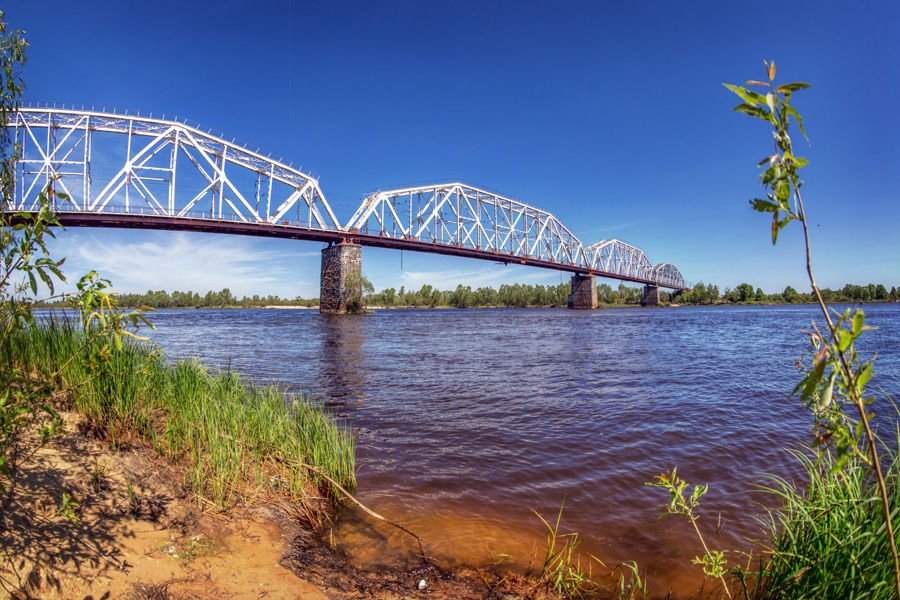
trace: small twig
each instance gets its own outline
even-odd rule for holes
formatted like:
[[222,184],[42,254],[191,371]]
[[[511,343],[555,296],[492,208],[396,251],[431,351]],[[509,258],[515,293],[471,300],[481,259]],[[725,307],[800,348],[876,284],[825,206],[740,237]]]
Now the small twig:
[[494,589],[486,579],[476,564],[475,567],[476,572],[485,585],[488,589],[491,595],[495,594],[494,593]]
[[405,532],[415,538],[418,544],[420,557],[426,565],[433,566],[443,572],[443,570],[429,559],[425,553],[422,541],[419,536],[403,526],[389,520],[373,511],[364,505],[332,478],[320,470],[302,462],[298,462],[298,465],[307,469],[321,476],[337,488],[346,497],[354,503],[366,513],[371,516]]
[[97,556],[114,566],[118,570],[125,571],[125,565],[103,554],[101,550],[94,545],[85,540],[75,537],[75,541],[96,553]]

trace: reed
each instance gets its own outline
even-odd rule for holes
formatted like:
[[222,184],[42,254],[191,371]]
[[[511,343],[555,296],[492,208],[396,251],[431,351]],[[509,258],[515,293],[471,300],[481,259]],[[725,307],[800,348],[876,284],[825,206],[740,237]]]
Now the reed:
[[558,596],[566,598],[584,598],[586,594],[595,591],[599,588],[592,580],[589,560],[586,569],[582,565],[577,549],[581,544],[577,533],[559,534],[564,502],[560,509],[556,521],[552,525],[538,513],[534,512],[547,528],[547,547],[543,565],[538,576],[538,581],[555,592]]
[[[202,501],[223,509],[240,501],[247,501],[266,491],[286,496],[303,506],[303,512],[311,518],[321,511],[310,508],[324,499],[335,501],[341,496],[331,483],[302,465],[312,465],[351,491],[355,487],[354,448],[351,433],[337,423],[314,398],[305,394],[291,394],[279,387],[254,385],[231,371],[210,371],[194,359],[171,362],[145,344],[126,340],[121,349],[102,354],[71,320],[51,319],[39,326],[26,328],[12,336],[1,350],[0,360],[16,362],[30,372],[47,376],[59,370],[69,357],[76,356],[62,371],[55,385],[66,391],[73,408],[85,416],[89,427],[104,434],[115,448],[125,447],[140,438],[148,442],[158,454],[187,469],[191,487]],[[90,373],[91,360],[101,363],[100,375]]]
[[[781,478],[772,477],[764,488],[781,500],[781,506],[766,513],[764,520],[773,544],[758,573],[750,574],[757,582],[749,596],[756,599],[831,598],[894,598],[894,574],[887,529],[878,486],[871,469],[860,457],[855,456],[840,470],[834,470],[835,458],[831,452],[819,453],[794,451],[793,454],[803,467],[809,483],[801,486]],[[895,447],[885,449],[887,467],[885,481],[889,492],[890,512],[895,531],[900,530],[900,460]]]
[[584,563],[578,551],[581,541],[578,533],[560,534],[560,528],[564,504],[563,500],[555,522],[551,524],[538,513],[533,511],[547,529],[547,546],[542,567],[539,571],[533,567],[538,552],[535,548],[529,573],[535,576],[536,584],[525,597],[542,597],[534,594],[541,588],[554,593],[557,598],[615,598],[619,600],[632,600],[643,599],[647,597],[646,579],[641,577],[637,564],[631,561],[618,564],[610,572],[601,574],[595,579],[592,566],[595,562],[603,571],[607,566],[598,558],[589,554]]

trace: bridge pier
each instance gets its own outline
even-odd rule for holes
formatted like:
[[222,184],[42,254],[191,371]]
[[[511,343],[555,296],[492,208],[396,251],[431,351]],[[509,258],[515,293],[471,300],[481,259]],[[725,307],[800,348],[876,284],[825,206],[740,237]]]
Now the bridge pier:
[[659,303],[659,287],[651,285],[644,285],[644,293],[643,297],[641,301],[641,306],[657,306]]
[[571,290],[568,299],[568,309],[596,309],[598,305],[597,289],[596,282],[596,276],[574,274],[571,279]]
[[361,263],[361,245],[343,242],[329,246],[322,250],[322,256],[320,280],[320,314],[345,314],[349,312],[357,312],[362,308],[359,304],[362,294]]

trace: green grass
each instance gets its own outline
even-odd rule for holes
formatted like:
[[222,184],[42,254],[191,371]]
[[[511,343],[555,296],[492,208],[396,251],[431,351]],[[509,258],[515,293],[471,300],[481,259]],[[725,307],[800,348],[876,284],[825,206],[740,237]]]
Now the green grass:
[[557,598],[615,598],[619,600],[634,600],[638,598],[646,598],[646,581],[641,578],[637,564],[632,561],[619,564],[608,573],[602,574],[598,577],[604,584],[596,582],[591,567],[595,563],[605,570],[604,563],[590,554],[583,565],[578,549],[581,544],[578,533],[559,534],[564,503],[560,507],[555,523],[551,524],[535,511],[536,515],[547,529],[547,546],[543,564],[539,571],[534,571],[533,564],[529,571],[537,578],[537,586],[531,590],[536,591],[541,587],[553,592]]
[[[263,493],[277,493],[299,503],[308,517],[315,518],[317,510],[311,509],[320,499],[338,500],[338,493],[331,484],[305,468],[304,464],[317,468],[351,491],[355,486],[353,437],[309,395],[293,395],[278,387],[253,385],[232,371],[210,371],[196,361],[169,362],[145,344],[133,341],[104,357],[95,351],[72,323],[57,320],[16,333],[0,352],[0,360],[17,362],[29,372],[49,376],[60,369],[67,357],[75,356],[53,384],[67,392],[73,408],[87,417],[89,427],[105,435],[114,448],[124,448],[140,439],[150,444],[162,456],[188,470],[190,486],[202,501],[223,509],[238,502],[250,502]],[[101,366],[99,377],[90,365]]]
[[[808,483],[801,486],[780,478],[772,478],[765,488],[781,500],[781,506],[768,512],[764,522],[773,541],[770,554],[764,555],[760,572],[751,575],[758,580],[749,597],[762,599],[786,599],[816,598],[821,599],[894,598],[894,574],[885,521],[878,490],[870,468],[857,457],[840,471],[832,471],[833,457],[829,453],[822,454],[818,464],[813,454],[796,451],[794,455],[805,469]],[[895,530],[900,529],[900,487],[898,483],[899,463],[896,447],[884,450],[889,460],[885,474],[890,500],[891,517]]]

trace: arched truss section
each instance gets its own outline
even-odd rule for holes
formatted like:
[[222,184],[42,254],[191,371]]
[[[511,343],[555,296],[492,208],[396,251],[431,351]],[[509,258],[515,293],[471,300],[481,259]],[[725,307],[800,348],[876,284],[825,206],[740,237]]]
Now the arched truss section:
[[34,210],[40,193],[53,178],[55,191],[68,197],[53,207],[60,211],[196,218],[282,225],[329,231],[342,230],[313,176],[272,159],[261,151],[233,141],[228,141],[173,117],[144,116],[42,105],[24,105],[9,120],[22,154],[17,166],[17,187],[14,203],[17,210]]
[[461,183],[448,183],[377,192],[367,197],[345,228],[349,232],[482,251],[487,259],[493,254],[543,261],[568,266],[583,265],[582,243],[559,221],[550,213],[499,195]]
[[652,264],[641,249],[619,240],[614,239],[600,241],[585,248],[586,261],[589,268],[648,283],[655,282],[655,272]]
[[679,270],[673,265],[669,263],[662,263],[654,267],[654,279],[660,286],[672,288],[677,290],[686,288],[684,279]]

